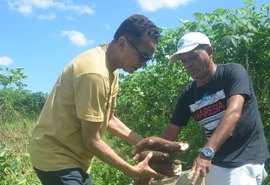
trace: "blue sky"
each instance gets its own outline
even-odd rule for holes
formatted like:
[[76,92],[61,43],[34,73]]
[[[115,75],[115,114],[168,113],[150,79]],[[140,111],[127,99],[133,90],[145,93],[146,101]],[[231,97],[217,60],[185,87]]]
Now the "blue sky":
[[[114,33],[121,22],[129,16],[135,13],[139,13],[148,17],[159,26],[169,28],[175,28],[179,26],[179,19],[184,19],[193,20],[192,15],[196,12],[208,12],[220,8],[232,9],[236,8],[245,7],[244,0],[142,0],[42,0],[0,0],[0,20],[1,24],[0,35],[0,65],[12,68],[23,67],[25,72],[28,76],[23,82],[27,84],[26,89],[36,92],[50,92],[50,91],[63,67],[78,54],[90,48],[98,46],[99,44],[111,41]],[[268,0],[254,0],[255,5],[260,5],[264,3],[269,3]]]

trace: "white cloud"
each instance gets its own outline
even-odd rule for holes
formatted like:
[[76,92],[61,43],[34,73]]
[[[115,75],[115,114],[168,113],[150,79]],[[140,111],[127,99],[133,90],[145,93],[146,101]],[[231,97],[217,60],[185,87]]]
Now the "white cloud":
[[40,18],[40,11],[44,12],[45,10],[45,14],[55,14],[50,12],[54,11],[52,12],[59,11],[71,11],[80,14],[94,14],[94,9],[88,5],[79,5],[75,4],[72,0],[44,0],[8,0],[8,4],[11,10],[16,11],[24,15],[39,15]]
[[44,8],[44,9],[48,8],[53,7],[54,2],[52,1],[54,0],[29,0],[26,2],[28,2],[34,6],[38,8]]
[[193,1],[191,0],[137,0],[137,1],[141,7],[144,11],[154,12],[160,9],[166,8],[173,9],[177,8],[178,6],[188,4],[186,3]]
[[41,20],[52,20],[56,19],[56,15],[53,13],[49,14],[43,14],[37,15],[37,18]]
[[82,6],[78,5],[70,4],[59,3],[55,3],[55,8],[60,9],[58,10],[70,11],[74,11],[80,14],[94,14],[94,10],[89,6],[85,5],[80,5]]
[[32,13],[32,7],[28,5],[23,5],[19,7],[18,6],[18,10],[21,14],[26,15],[31,15]]
[[110,25],[106,23],[101,24],[104,26],[106,30],[110,30]]
[[6,56],[2,56],[2,58],[0,55],[0,65],[8,66],[9,65],[13,63],[12,59]]
[[68,30],[70,31],[63,31],[61,32],[61,36],[65,36],[68,37],[68,38],[74,45],[82,47],[83,46],[89,45],[94,43],[94,41],[93,40],[89,40],[85,37],[83,33],[73,30]]

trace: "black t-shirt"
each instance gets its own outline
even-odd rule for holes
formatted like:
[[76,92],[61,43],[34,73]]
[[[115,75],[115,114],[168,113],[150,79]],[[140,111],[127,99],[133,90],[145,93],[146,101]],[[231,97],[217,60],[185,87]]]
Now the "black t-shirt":
[[235,128],[229,137],[216,153],[212,161],[213,164],[223,167],[232,168],[240,166],[248,163],[255,164],[263,164],[269,157],[267,146],[264,134],[262,122],[260,116],[256,99],[251,80],[247,72],[243,66],[239,64],[219,64],[217,69],[211,80],[201,87],[196,87],[196,82],[194,81],[187,86],[179,97],[175,110],[171,119],[171,123],[181,127],[186,125],[191,116],[204,128],[206,137],[210,138],[217,126],[227,106],[227,99],[231,96],[239,94],[244,96],[245,100],[241,116]]

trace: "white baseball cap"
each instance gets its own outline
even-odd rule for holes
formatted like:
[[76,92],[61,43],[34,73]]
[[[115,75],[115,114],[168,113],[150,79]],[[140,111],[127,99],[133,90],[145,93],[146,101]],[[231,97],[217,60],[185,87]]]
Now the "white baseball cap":
[[171,62],[177,62],[175,61],[179,60],[179,54],[188,52],[194,49],[199,45],[201,44],[205,44],[211,46],[211,44],[209,38],[204,34],[200,32],[190,32],[181,37],[180,39],[177,46],[177,51],[172,55],[170,57]]

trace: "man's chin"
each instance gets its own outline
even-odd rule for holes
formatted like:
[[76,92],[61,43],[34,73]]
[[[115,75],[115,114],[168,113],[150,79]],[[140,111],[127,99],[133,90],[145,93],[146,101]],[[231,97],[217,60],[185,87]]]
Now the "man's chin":
[[122,70],[130,74],[136,71],[135,69],[124,69]]

